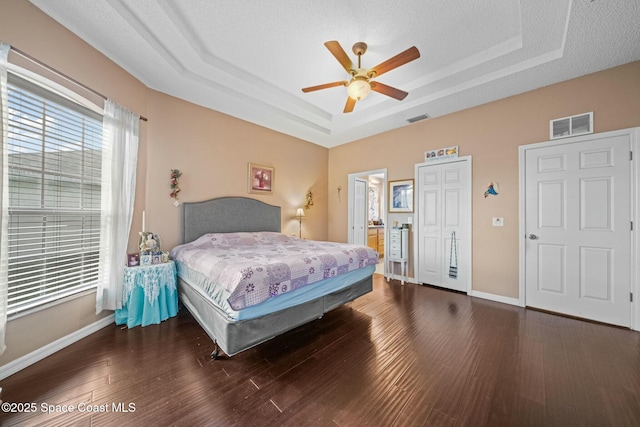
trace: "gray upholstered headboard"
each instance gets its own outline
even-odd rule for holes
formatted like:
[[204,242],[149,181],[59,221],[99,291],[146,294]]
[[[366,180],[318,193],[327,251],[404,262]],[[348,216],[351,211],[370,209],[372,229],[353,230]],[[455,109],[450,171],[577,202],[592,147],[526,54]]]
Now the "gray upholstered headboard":
[[199,202],[187,202],[182,204],[181,244],[190,242],[207,233],[247,232],[260,231],[281,231],[281,207],[270,205],[258,200],[242,197],[222,197]]

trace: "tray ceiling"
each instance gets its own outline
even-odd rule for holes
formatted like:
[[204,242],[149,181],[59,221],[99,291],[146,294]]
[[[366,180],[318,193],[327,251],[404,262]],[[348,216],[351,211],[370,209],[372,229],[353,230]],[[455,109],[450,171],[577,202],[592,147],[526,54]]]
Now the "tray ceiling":
[[[153,89],[325,147],[331,147],[407,125],[411,119],[425,115],[436,117],[640,59],[640,3],[636,0],[432,0],[371,1],[364,3],[330,0],[220,1],[200,0],[119,0],[97,1],[75,0],[30,0],[36,6]],[[379,82],[410,92],[402,102],[375,92],[356,104],[354,113],[342,114],[347,97],[345,86],[304,94],[300,88],[347,79],[348,75],[322,43],[336,39],[356,63],[350,47],[359,40],[368,43],[368,50],[362,58],[363,68],[369,68],[415,45],[422,57],[380,76]]]

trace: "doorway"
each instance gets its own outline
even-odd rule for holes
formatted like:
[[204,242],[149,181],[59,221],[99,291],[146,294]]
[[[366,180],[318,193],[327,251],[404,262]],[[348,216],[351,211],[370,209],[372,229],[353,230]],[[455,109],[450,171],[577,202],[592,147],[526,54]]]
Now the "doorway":
[[[386,230],[386,211],[385,206],[387,194],[387,169],[378,169],[349,174],[348,179],[348,242],[372,247],[380,253],[380,264],[384,267],[384,238]],[[376,245],[372,244],[370,233],[376,232]]]

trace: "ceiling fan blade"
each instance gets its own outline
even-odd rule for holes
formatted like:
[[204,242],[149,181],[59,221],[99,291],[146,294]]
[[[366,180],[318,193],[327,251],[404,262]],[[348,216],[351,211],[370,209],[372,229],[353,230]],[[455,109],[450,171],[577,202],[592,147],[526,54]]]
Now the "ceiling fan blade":
[[343,111],[343,113],[348,113],[352,112],[355,106],[356,102],[356,100],[350,97],[347,97],[347,101],[345,107]]
[[341,46],[338,41],[330,41],[323,43],[332,54],[340,63],[349,74],[353,66],[352,61]]
[[336,82],[328,83],[324,84],[310,87],[304,88],[301,90],[305,93],[324,89],[339,86],[345,86],[349,83],[346,81],[340,81]]
[[393,87],[377,82],[370,82],[371,90],[375,91],[382,94],[389,96],[398,100],[403,100],[408,94],[408,92],[403,91]]
[[420,57],[420,54],[418,50],[414,45],[412,47],[368,70],[366,74],[370,77],[373,77],[369,74],[373,73],[375,77],[379,76],[387,72],[407,63]]

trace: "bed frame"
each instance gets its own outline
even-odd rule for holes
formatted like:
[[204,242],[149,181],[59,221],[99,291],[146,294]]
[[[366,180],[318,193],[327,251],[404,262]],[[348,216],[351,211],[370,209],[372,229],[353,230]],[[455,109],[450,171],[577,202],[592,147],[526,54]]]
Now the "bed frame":
[[[188,285],[179,278],[178,283],[179,297],[181,301],[214,342],[214,349],[211,354],[211,359],[217,359],[220,350],[230,356],[250,348],[306,323],[322,317],[325,313],[358,297],[372,291],[372,275],[341,290],[298,305],[253,319],[237,321],[232,320],[205,295],[198,289]],[[223,197],[200,202],[182,204],[182,243],[190,242],[207,233],[270,231],[281,232],[281,208],[267,204],[255,199],[240,197]]]

